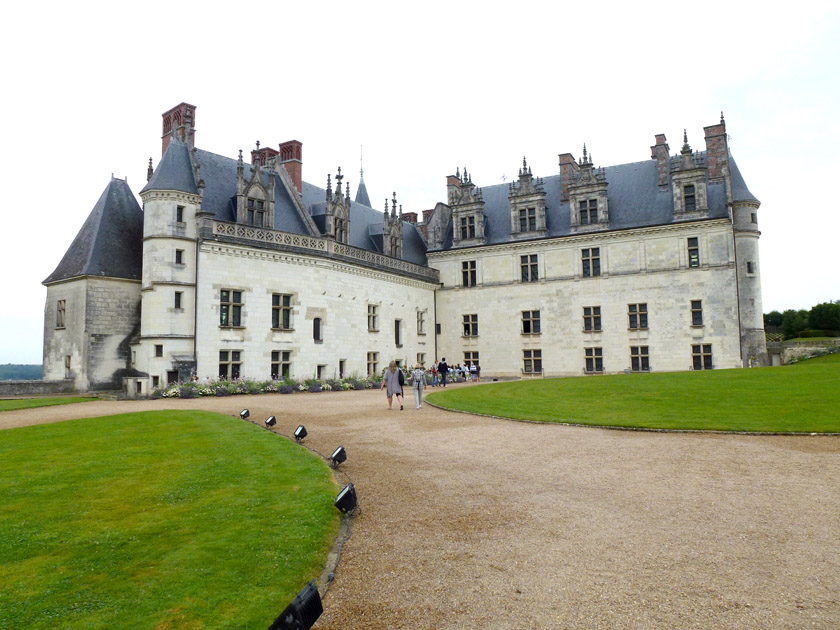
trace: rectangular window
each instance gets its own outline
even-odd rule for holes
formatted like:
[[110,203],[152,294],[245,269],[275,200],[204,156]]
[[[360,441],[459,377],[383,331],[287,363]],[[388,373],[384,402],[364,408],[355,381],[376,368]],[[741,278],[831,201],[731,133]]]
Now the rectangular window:
[[601,269],[600,264],[600,248],[587,248],[582,250],[582,265],[583,277],[595,277],[600,276]]
[[468,314],[463,316],[463,336],[468,337],[474,337],[478,336],[478,318],[477,314]]
[[291,351],[271,351],[271,376],[272,380],[277,380],[281,378],[290,378],[291,362]]
[[712,356],[712,344],[699,344],[697,345],[692,345],[692,352],[693,370],[709,370],[713,369]]
[[238,350],[226,350],[219,352],[219,377],[226,379],[236,379],[240,377],[241,371],[241,356],[242,352]]
[[440,335],[442,330],[442,325],[438,323],[436,323],[435,326],[435,333],[436,335]]
[[317,343],[323,342],[323,326],[321,318],[317,317],[313,319],[313,340]]
[[395,344],[397,348],[402,347],[401,330],[401,320],[397,319],[394,322],[394,332]]
[[65,355],[65,378],[70,378],[71,376],[71,355]]
[[416,362],[422,366],[426,365],[425,364],[425,353],[417,353],[417,360]]
[[538,255],[534,254],[530,255],[524,255],[520,257],[521,273],[521,282],[534,282],[539,279],[538,272]]
[[698,237],[692,237],[687,239],[687,243],[689,267],[696,268],[700,266],[699,245]]
[[236,327],[241,326],[241,319],[243,302],[242,301],[242,292],[229,289],[223,289],[220,293],[220,326],[230,327],[231,326]]
[[65,300],[57,300],[56,328],[65,328],[66,301]]
[[757,224],[757,214],[754,212],[752,212],[751,215],[751,223],[756,224]]
[[520,209],[519,214],[520,232],[535,231],[536,229],[536,208],[528,208],[526,209]]
[[694,185],[686,185],[684,188],[684,192],[685,212],[692,212],[696,210],[695,187]]
[[368,304],[367,306],[367,310],[368,328],[369,332],[378,332],[378,305]]
[[476,286],[476,261],[462,261],[462,287],[471,287]]
[[628,305],[629,327],[631,329],[648,329],[648,315],[646,303],[640,303],[638,304],[632,304]]
[[466,217],[461,217],[460,219],[461,239],[466,239],[475,238],[475,216],[468,216]]
[[157,388],[159,387],[160,377],[158,376],[152,376],[152,387],[156,389]]
[[590,200],[579,201],[580,219],[580,224],[584,225],[589,224],[594,224],[598,222],[598,199],[590,199]]
[[631,346],[630,350],[631,352],[631,370],[634,372],[646,372],[650,370],[649,361],[648,346]]
[[155,357],[163,357],[163,346],[162,344],[159,344],[155,345]]
[[746,264],[747,268],[747,273],[753,275],[751,274],[755,274],[756,270],[756,266],[754,262],[752,262],[748,261]]
[[174,308],[177,309],[181,309],[182,307],[182,300],[183,292],[176,291],[174,295]]
[[184,221],[184,207],[182,206],[177,206],[176,209],[176,222],[181,223],[185,222]]
[[327,365],[325,364],[320,364],[316,366],[316,379],[321,380],[325,377]]
[[541,373],[542,371],[541,350],[533,349],[523,350],[523,356],[524,362],[523,371],[526,373]]
[[584,331],[601,331],[601,306],[583,307],[584,319]]
[[603,372],[603,367],[602,348],[598,347],[594,348],[585,348],[585,371],[588,373],[598,373]]
[[691,318],[692,326],[703,326],[702,301],[700,300],[691,300]]
[[345,377],[346,369],[346,360],[344,359],[340,359],[339,362],[339,378],[343,378]]
[[425,335],[425,311],[417,310],[417,335]]
[[464,352],[464,361],[465,365],[469,366],[473,364],[479,365],[479,351],[470,351],[468,352]]
[[373,376],[378,374],[378,352],[367,352],[367,372],[368,376]]
[[292,330],[291,322],[292,308],[291,302],[293,297],[288,294],[272,294],[272,329]]
[[522,333],[534,335],[541,333],[540,324],[540,313],[539,309],[534,311],[522,311]]
[[184,264],[183,259],[184,250],[179,249],[175,249],[175,264]]

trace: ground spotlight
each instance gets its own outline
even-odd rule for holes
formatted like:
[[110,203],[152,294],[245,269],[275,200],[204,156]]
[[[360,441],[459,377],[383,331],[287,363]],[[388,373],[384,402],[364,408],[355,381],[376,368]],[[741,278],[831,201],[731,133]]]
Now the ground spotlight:
[[336,467],[347,459],[346,451],[343,446],[339,446],[332,454],[330,457],[333,467]]
[[353,483],[348,483],[341,491],[336,498],[334,504],[336,508],[345,513],[352,512],[357,506],[357,499],[355,489]]
[[265,421],[265,425],[268,427],[273,427],[276,423],[276,419],[274,415],[270,415]]
[[249,418],[250,414],[249,410],[246,408],[241,411],[239,415],[241,419],[245,419]]
[[307,436],[307,431],[303,425],[299,425],[295,431],[294,434],[295,439],[299,442],[300,441]]
[[314,580],[311,580],[304,588],[284,610],[269,628],[269,630],[308,630],[322,614],[323,610],[321,599]]

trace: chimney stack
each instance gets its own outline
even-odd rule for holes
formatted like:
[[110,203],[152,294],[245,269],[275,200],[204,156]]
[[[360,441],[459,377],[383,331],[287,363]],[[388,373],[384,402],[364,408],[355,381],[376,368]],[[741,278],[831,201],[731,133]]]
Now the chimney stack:
[[188,143],[192,146],[194,143],[195,119],[195,114],[196,106],[183,102],[162,114],[162,155],[164,154],[172,138]]
[[559,154],[559,166],[561,178],[561,201],[569,201],[568,189],[571,182],[573,181],[579,170],[579,165],[571,153]]
[[706,146],[706,162],[710,181],[718,181],[723,180],[728,172],[728,147],[725,123],[722,111],[721,116],[720,123],[715,125],[704,127],[705,140]]
[[655,134],[656,145],[651,146],[651,159],[657,160],[658,185],[660,190],[667,190],[669,182],[670,166],[670,150],[664,134]]
[[290,140],[279,145],[279,163],[283,165],[287,171],[298,193],[302,193],[302,143],[296,140]]

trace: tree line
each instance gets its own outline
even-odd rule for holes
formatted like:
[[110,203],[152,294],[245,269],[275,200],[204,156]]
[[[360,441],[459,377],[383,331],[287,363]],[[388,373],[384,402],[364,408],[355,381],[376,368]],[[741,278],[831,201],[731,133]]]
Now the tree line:
[[815,305],[809,310],[802,309],[798,310],[791,309],[780,312],[775,310],[764,314],[764,322],[765,330],[769,332],[782,332],[786,340],[798,337],[833,337],[840,336],[840,300]]
[[8,364],[0,365],[0,380],[40,380],[42,377],[42,367],[40,364],[36,365],[32,364],[12,364]]

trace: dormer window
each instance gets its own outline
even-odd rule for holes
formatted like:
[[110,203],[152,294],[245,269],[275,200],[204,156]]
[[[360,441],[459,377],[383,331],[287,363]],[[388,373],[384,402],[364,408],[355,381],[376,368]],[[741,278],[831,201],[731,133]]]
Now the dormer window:
[[461,217],[460,222],[461,240],[475,238],[475,216],[467,216],[465,217]]
[[519,214],[520,232],[535,231],[537,228],[536,207],[531,207],[526,209],[520,209]]
[[262,200],[251,198],[247,198],[247,223],[250,225],[255,225],[260,226],[264,225],[264,201]]
[[590,199],[588,200],[579,201],[580,221],[580,225],[596,224],[598,221],[598,199]]
[[695,185],[688,185],[684,187],[684,194],[685,212],[692,212],[696,211],[696,206]]

